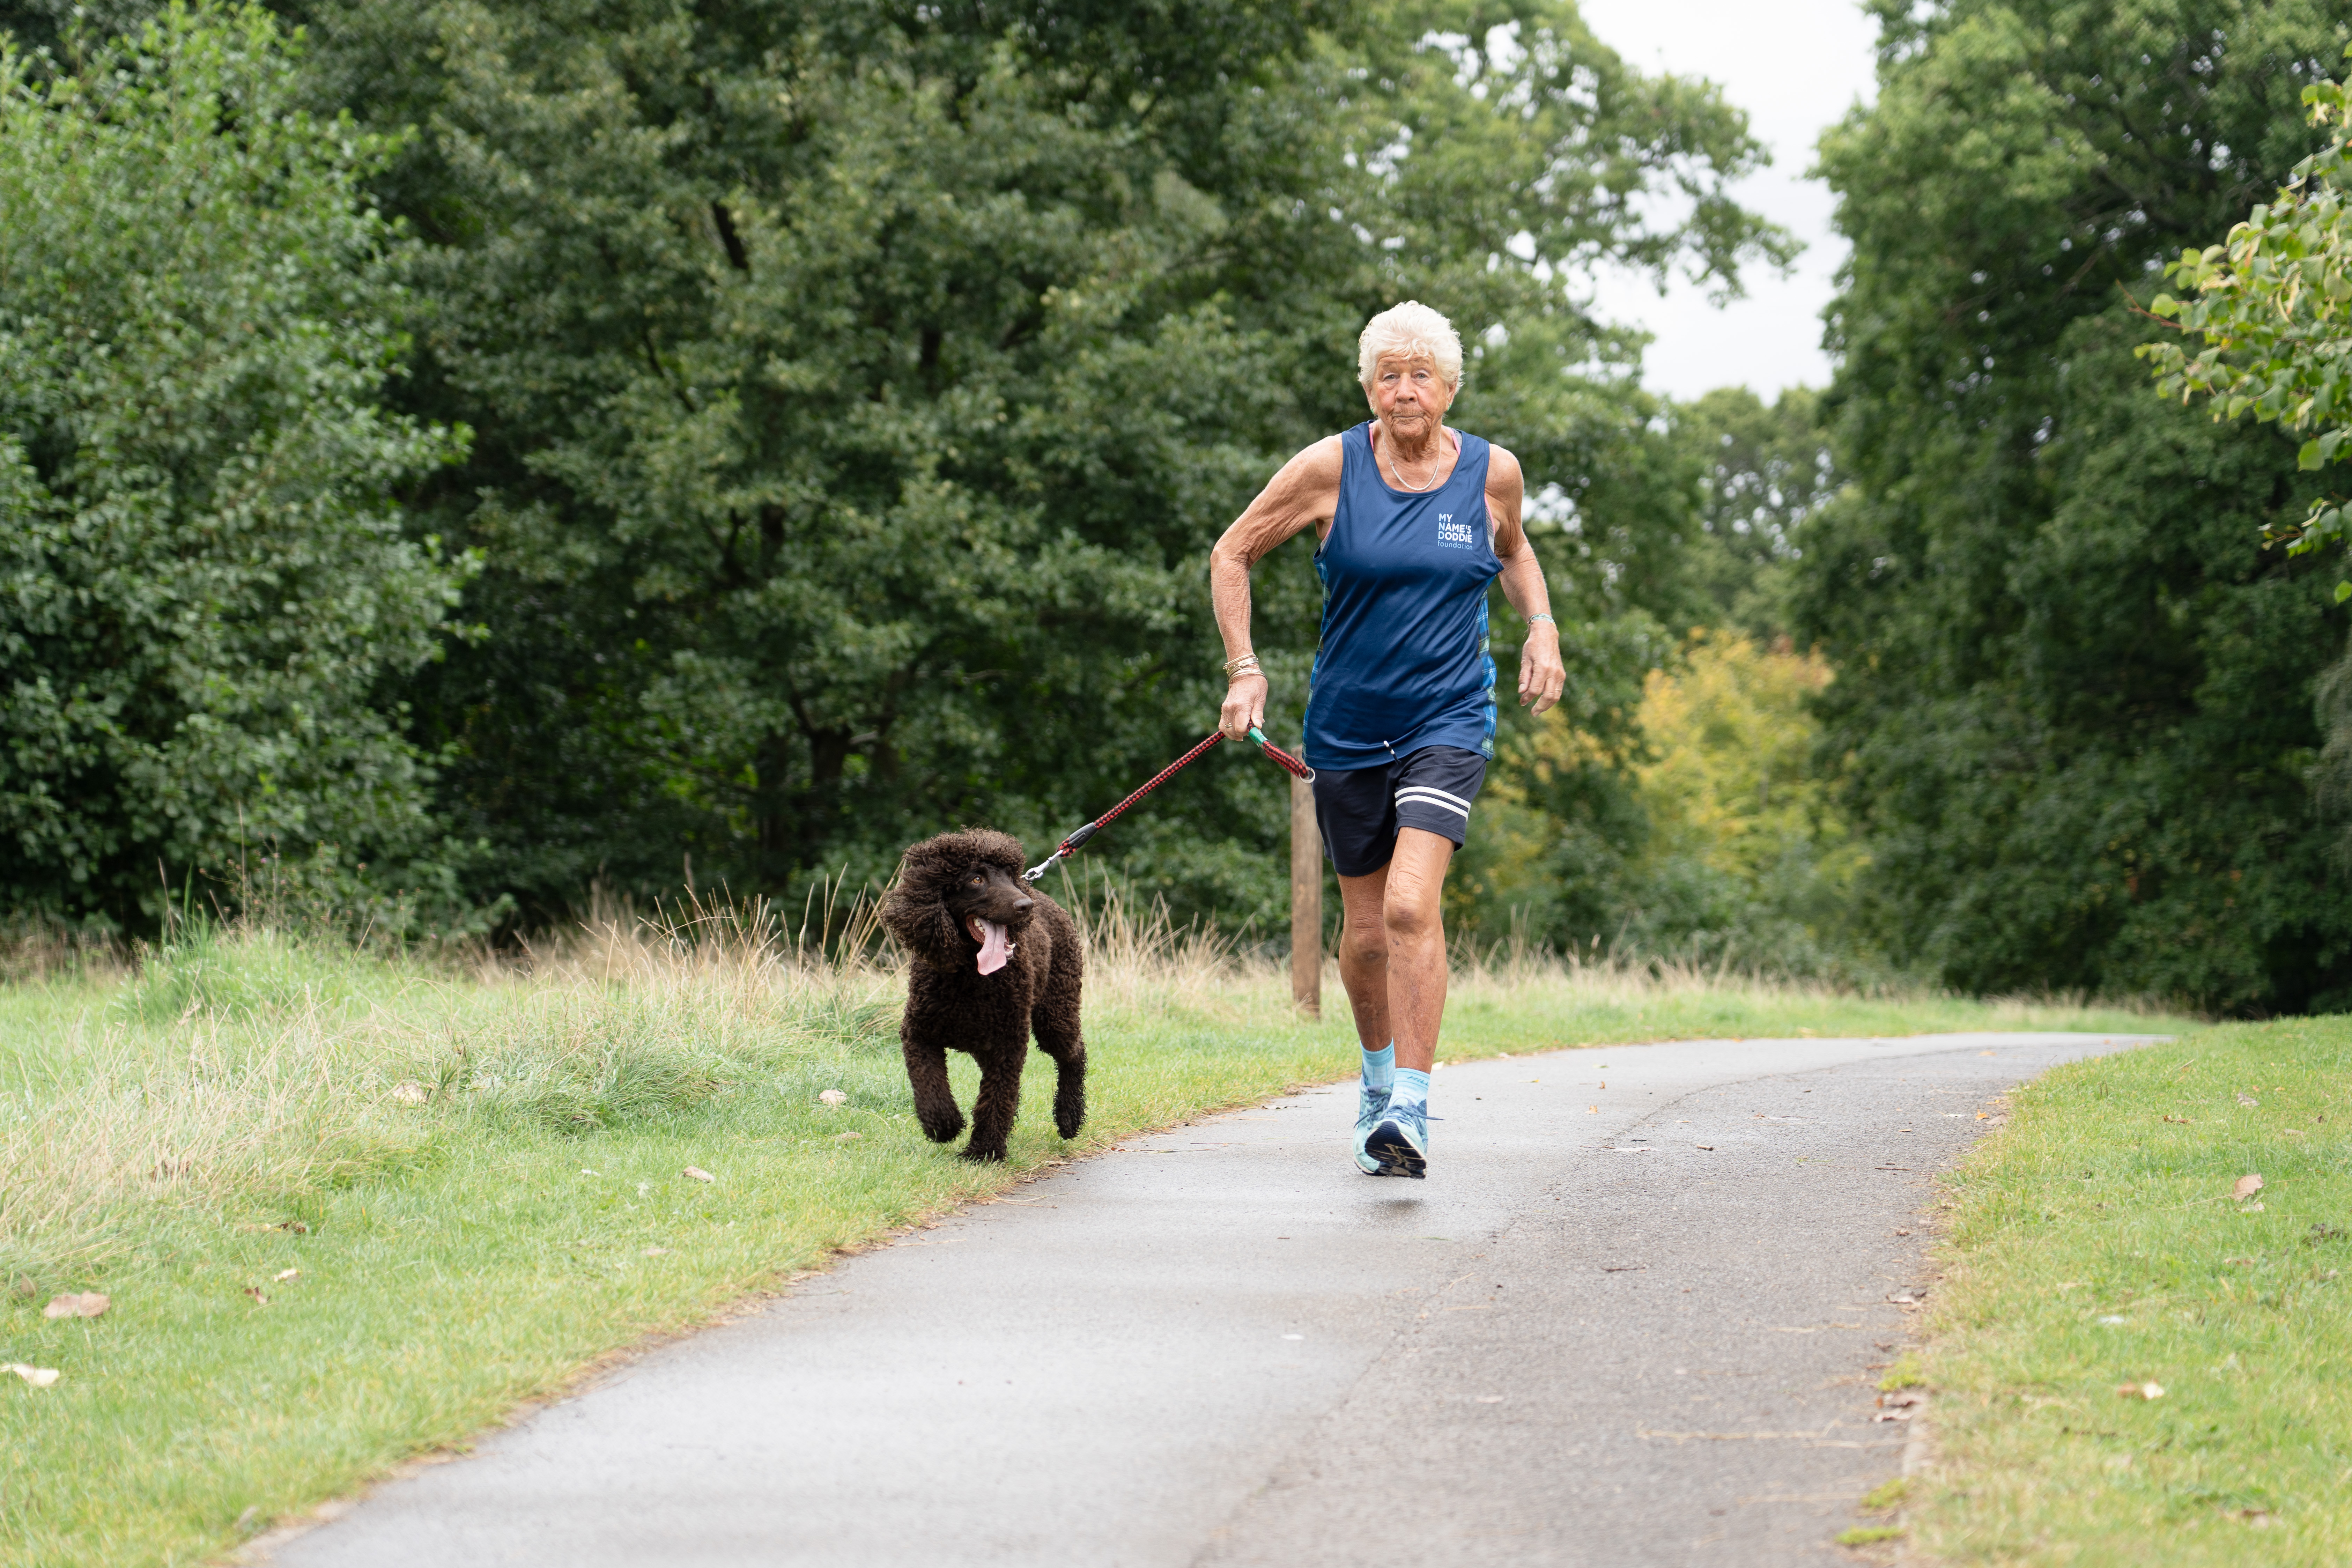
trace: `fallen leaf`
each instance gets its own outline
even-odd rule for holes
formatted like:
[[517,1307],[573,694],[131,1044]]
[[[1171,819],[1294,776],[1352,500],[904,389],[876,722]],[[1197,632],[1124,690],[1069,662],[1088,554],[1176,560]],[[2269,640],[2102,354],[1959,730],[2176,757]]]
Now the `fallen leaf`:
[[2238,1179],[2232,1189],[2232,1197],[2238,1200],[2245,1200],[2264,1187],[2263,1178],[2258,1173],[2250,1173]]
[[1982,1111],[1976,1113],[1975,1119],[1979,1121],[1988,1120],[1988,1113]]
[[837,1142],[845,1142],[859,1140],[862,1135],[856,1131],[846,1131],[834,1135],[831,1141]]
[[2169,1115],[2164,1115],[2161,1120],[2167,1122],[2184,1124],[2189,1124],[2190,1119],[2184,1117],[2177,1117]]
[[2127,1384],[2118,1387],[2117,1392],[2120,1396],[2152,1401],[2164,1397],[2166,1391],[2161,1385],[2152,1381],[2136,1384]]
[[1588,1105],[1588,1113],[1593,1114],[1597,1114],[1598,1109],[1597,1105]]
[[59,1294],[52,1299],[44,1309],[43,1317],[52,1320],[71,1317],[96,1318],[107,1311],[110,1304],[110,1296],[98,1292]]
[[2263,1203],[2258,1200],[2244,1205],[2238,1212],[2248,1214],[2264,1211],[2265,1206]]
[[258,1286],[247,1286],[243,1292],[252,1299],[257,1306],[266,1307],[268,1303],[268,1299]]
[[2243,1091],[2237,1091],[2235,1099],[2238,1104],[2244,1108],[2256,1108],[2260,1101],[2254,1097]]
[[424,1104],[431,1099],[430,1092],[422,1084],[410,1080],[396,1084],[391,1091],[391,1098],[397,1102],[406,1104]]
[[59,1375],[58,1369],[35,1367],[25,1363],[5,1363],[0,1369],[16,1373],[34,1387],[47,1387],[56,1383]]
[[820,1103],[829,1107],[836,1107],[846,1103],[849,1098],[845,1092],[835,1089],[829,1089],[821,1092],[817,1098]]
[[301,1270],[298,1268],[289,1268],[273,1277],[273,1282],[282,1283],[294,1279],[299,1276]]
[[1899,1228],[1894,1233],[1898,1237],[1909,1237],[1911,1234],[1911,1230]]
[[704,1183],[712,1183],[716,1178],[709,1173],[698,1166],[690,1165],[681,1171],[681,1175]]
[[668,1255],[672,1249],[656,1246],[644,1248],[644,1256],[650,1257],[656,1257]]

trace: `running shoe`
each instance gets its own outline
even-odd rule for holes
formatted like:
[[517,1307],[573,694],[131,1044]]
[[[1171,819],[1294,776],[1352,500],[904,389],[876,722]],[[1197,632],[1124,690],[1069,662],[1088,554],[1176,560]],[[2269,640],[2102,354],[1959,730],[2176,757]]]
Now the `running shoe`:
[[1427,1161],[1428,1140],[1426,1102],[1405,1105],[1388,1104],[1380,1114],[1377,1124],[1364,1138],[1360,1162],[1370,1161],[1364,1168],[1371,1174],[1424,1179]]
[[1360,1082],[1360,1109],[1353,1139],[1354,1158],[1360,1169],[1369,1174],[1380,1174],[1380,1163],[1366,1152],[1367,1139],[1378,1126],[1389,1105],[1391,1090],[1387,1087],[1376,1089]]

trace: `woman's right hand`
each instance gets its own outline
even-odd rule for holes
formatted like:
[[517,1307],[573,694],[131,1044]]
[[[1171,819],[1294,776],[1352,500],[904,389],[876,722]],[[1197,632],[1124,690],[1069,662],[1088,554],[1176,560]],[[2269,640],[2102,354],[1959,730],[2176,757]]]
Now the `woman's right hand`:
[[1264,675],[1254,671],[1242,674],[1230,684],[1222,706],[1219,729],[1227,740],[1244,740],[1250,728],[1263,725],[1269,686]]

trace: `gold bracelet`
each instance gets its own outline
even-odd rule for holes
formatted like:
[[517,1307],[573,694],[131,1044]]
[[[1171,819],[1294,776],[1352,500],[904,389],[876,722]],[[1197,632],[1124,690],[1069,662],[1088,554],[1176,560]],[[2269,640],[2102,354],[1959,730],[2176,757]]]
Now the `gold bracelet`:
[[1224,661],[1223,668],[1229,675],[1244,667],[1255,666],[1258,662],[1254,651],[1247,651]]

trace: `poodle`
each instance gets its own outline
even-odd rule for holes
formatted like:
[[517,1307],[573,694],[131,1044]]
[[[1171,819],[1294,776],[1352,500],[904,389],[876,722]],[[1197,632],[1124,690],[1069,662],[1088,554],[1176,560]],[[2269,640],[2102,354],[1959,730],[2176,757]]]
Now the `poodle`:
[[1018,1108],[1020,1082],[1033,1026],[1038,1046],[1058,1067],[1054,1121],[1062,1138],[1075,1137],[1084,1121],[1086,1054],[1081,1034],[1082,952],[1074,921],[1055,901],[1019,879],[1024,859],[1021,843],[1001,832],[973,829],[934,837],[906,850],[898,880],[879,910],[882,923],[910,954],[908,994],[900,1033],[919,1125],[932,1142],[949,1142],[965,1125],[950,1089],[944,1054],[950,1047],[973,1055],[982,1071],[970,1140],[961,1157],[980,1162],[1002,1161]]

